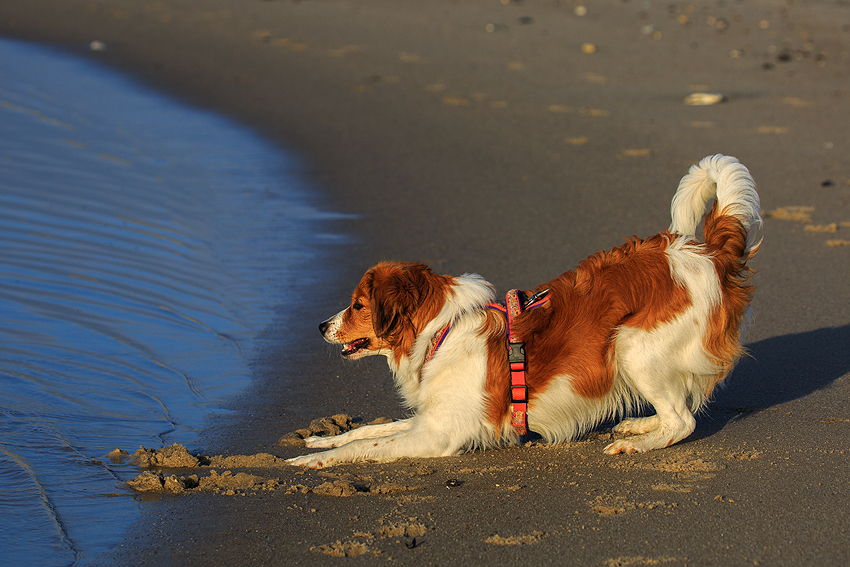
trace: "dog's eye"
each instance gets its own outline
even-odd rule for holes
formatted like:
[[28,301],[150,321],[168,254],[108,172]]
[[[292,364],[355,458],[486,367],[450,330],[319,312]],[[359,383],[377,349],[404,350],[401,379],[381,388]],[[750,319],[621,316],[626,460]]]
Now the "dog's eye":
[[364,306],[360,303],[359,302],[355,302],[352,306],[352,308],[356,311],[362,310]]

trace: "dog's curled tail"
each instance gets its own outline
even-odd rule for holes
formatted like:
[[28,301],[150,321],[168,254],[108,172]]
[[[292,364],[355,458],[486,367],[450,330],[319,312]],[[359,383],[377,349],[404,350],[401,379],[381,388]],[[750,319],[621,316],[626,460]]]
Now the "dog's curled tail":
[[695,235],[696,229],[706,212],[706,205],[716,196],[715,210],[705,222],[705,242],[717,250],[724,249],[729,238],[728,230],[723,230],[719,220],[723,217],[733,217],[739,222],[745,234],[745,243],[743,249],[738,251],[744,260],[755,254],[761,242],[762,219],[760,212],[760,200],[753,180],[747,168],[735,158],[718,154],[702,159],[699,164],[691,166],[688,174],[683,177],[671,204],[671,232],[686,235]]

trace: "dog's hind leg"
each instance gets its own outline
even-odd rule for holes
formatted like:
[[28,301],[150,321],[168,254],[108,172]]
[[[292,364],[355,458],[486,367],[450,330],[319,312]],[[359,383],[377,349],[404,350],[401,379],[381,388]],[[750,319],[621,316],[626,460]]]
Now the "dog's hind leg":
[[687,397],[674,387],[681,381],[672,378],[658,381],[644,381],[638,384],[641,396],[655,408],[656,416],[624,421],[616,427],[615,431],[626,433],[637,433],[637,435],[611,443],[604,450],[609,454],[643,452],[672,445],[689,436],[695,429],[696,421],[688,406]]
[[659,419],[657,415],[654,415],[649,417],[625,419],[613,428],[614,433],[633,434],[643,434],[657,429],[659,425]]

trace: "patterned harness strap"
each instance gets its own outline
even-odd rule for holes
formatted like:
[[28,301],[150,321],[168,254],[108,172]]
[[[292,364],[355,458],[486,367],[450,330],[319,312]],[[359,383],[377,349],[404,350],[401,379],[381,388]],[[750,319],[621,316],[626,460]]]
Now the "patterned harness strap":
[[511,423],[518,435],[522,436],[528,434],[527,406],[528,402],[528,388],[526,382],[527,361],[524,343],[521,338],[514,330],[514,319],[525,311],[539,307],[548,302],[548,289],[536,293],[526,300],[522,292],[515,289],[509,291],[506,295],[504,307],[496,304],[488,304],[487,307],[505,313],[507,320],[507,337],[508,359],[511,377],[511,392],[512,412]]
[[436,352],[442,344],[448,334],[454,320],[453,320],[437,331],[437,332],[432,338],[426,353],[423,365],[432,359]]

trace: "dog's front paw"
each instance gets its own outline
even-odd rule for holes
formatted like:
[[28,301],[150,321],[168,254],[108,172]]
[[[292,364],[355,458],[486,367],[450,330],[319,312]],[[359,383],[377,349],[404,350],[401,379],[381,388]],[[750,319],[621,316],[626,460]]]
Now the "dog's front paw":
[[326,437],[312,436],[304,439],[307,448],[333,448],[337,446],[337,445],[333,436]]
[[289,459],[286,462],[291,465],[304,467],[314,469],[320,469],[331,465],[334,459],[332,457],[328,458],[321,453],[310,455],[305,455]]

